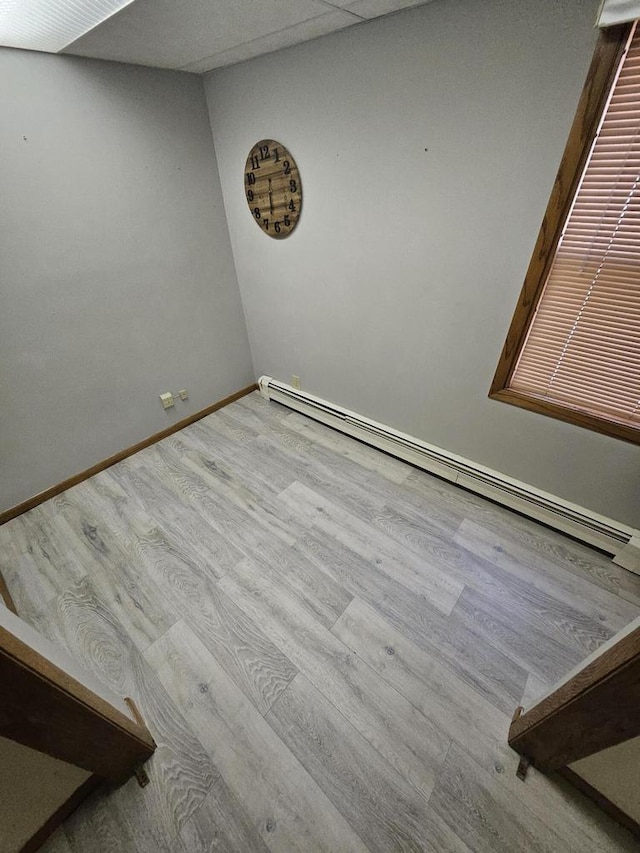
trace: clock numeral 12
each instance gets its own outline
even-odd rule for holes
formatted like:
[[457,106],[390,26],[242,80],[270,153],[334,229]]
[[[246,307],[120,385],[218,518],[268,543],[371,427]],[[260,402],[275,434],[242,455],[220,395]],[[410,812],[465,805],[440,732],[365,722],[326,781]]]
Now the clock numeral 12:
[[260,146],[260,158],[261,160],[270,159],[270,156],[268,144],[264,146]]

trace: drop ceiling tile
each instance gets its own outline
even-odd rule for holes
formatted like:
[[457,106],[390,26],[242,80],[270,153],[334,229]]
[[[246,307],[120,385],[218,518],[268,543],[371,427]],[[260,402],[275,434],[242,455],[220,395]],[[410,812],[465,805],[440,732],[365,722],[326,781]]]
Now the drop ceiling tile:
[[17,0],[0,0],[0,45],[55,53],[108,18],[133,0]]
[[[357,2],[349,1],[351,2],[344,2],[344,8],[366,19],[371,19],[383,15],[398,11],[402,9],[423,5],[432,0],[357,0]],[[339,6],[343,6],[342,1]]]
[[344,28],[357,22],[352,16],[336,10],[277,32],[203,59],[183,68],[182,70],[202,73],[221,67],[243,61],[264,54],[313,39]]
[[74,54],[166,68],[183,68],[215,54],[227,51],[325,14],[328,7],[312,0],[210,0],[136,0],[119,13],[68,46],[64,52]]

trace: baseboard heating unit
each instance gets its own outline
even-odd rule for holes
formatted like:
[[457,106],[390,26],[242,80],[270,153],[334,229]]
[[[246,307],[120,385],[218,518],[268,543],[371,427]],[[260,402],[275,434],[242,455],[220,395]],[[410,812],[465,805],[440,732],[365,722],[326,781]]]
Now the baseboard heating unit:
[[613,555],[614,562],[640,574],[640,532],[632,528],[471,461],[276,380],[264,375],[258,381],[260,392],[264,398],[278,402],[400,459],[561,531]]

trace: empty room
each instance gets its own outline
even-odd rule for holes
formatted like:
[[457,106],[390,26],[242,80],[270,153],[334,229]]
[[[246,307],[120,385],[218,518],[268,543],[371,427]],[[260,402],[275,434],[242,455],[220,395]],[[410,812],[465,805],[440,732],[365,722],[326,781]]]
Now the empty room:
[[640,30],[640,1],[612,0],[29,0],[0,6],[0,853],[143,853],[417,851],[432,853],[614,853],[638,849],[640,834]]

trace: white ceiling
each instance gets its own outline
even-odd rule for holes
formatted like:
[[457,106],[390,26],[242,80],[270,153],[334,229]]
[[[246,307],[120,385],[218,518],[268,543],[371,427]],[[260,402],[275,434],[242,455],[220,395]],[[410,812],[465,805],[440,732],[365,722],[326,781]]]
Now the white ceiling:
[[116,61],[201,73],[318,37],[360,22],[409,7],[421,5],[430,0],[135,0],[66,46],[61,52]]
[[56,53],[67,45],[98,25],[132,0],[0,0],[0,45]]

